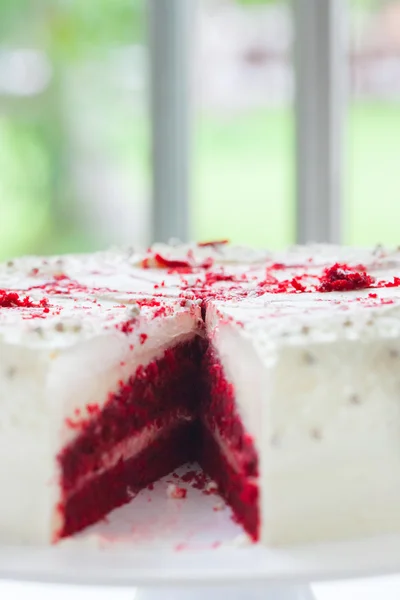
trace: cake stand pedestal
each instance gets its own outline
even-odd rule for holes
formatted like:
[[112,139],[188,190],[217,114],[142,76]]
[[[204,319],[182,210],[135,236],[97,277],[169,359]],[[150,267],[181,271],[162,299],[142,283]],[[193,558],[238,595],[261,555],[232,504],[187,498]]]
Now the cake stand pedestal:
[[182,587],[177,589],[147,588],[140,588],[135,592],[134,600],[205,600],[220,600],[224,598],[226,600],[315,600],[315,596],[312,592],[310,587],[306,585],[284,585],[271,583],[264,585],[260,584],[256,585],[252,584],[246,585],[241,584],[234,586],[221,586],[212,588],[201,586],[195,588],[191,587]]

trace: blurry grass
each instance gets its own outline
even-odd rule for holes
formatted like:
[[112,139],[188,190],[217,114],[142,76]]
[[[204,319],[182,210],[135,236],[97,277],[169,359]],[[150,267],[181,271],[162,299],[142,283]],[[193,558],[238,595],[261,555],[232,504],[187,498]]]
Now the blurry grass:
[[202,117],[197,124],[196,140],[194,189],[195,193],[192,209],[194,238],[199,239],[217,239],[225,236],[234,241],[276,247],[290,242],[294,236],[294,124],[292,111],[283,109],[274,109],[220,118]]
[[347,155],[347,163],[348,167],[345,191],[345,236],[348,243],[363,245],[379,242],[396,245],[400,245],[400,103],[357,106],[350,112]]
[[[294,160],[294,124],[292,110],[276,109],[219,119],[203,118],[198,124],[195,171],[195,197],[193,205],[194,233],[197,238],[209,238],[228,237],[235,241],[277,247],[294,242],[295,221],[294,198],[295,181]],[[378,243],[400,244],[400,104],[382,104],[356,105],[349,110],[346,135],[346,169],[344,185],[344,238],[345,243],[365,245]]]
[[[284,108],[221,116],[202,115],[196,120],[194,163],[194,195],[191,208],[192,236],[197,239],[212,239],[227,237],[233,241],[275,247],[281,247],[294,241],[295,219],[294,121],[292,110]],[[345,242],[352,244],[400,244],[400,104],[355,105],[349,110],[347,134],[344,218]],[[22,127],[10,127],[10,122],[0,121],[0,259],[27,252],[85,251],[104,245],[93,232],[84,232],[77,226],[76,230],[55,231],[52,223],[49,179],[51,170],[51,162]],[[120,131],[110,143],[116,159],[139,178],[146,179],[149,174],[147,126],[143,119]]]

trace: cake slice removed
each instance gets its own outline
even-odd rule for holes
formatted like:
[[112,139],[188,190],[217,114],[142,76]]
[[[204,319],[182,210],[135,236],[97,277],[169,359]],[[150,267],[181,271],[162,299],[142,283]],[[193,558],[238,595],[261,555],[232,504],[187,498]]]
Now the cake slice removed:
[[210,344],[205,370],[210,395],[203,415],[208,441],[204,446],[201,462],[218,483],[220,489],[232,506],[238,519],[252,536],[267,544],[277,545],[351,538],[400,531],[400,301],[397,289],[383,288],[342,293],[289,294],[277,296],[272,294],[236,303],[210,302],[207,309],[207,327]]

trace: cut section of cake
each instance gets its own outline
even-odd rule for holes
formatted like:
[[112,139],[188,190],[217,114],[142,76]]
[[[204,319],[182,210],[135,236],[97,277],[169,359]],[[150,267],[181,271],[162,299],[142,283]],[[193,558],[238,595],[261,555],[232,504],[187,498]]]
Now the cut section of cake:
[[198,403],[197,368],[201,342],[200,311],[198,306],[184,307],[172,300],[156,300],[140,297],[126,305],[74,293],[70,298],[59,295],[44,299],[36,289],[35,300],[26,300],[25,294],[9,293],[0,310],[1,419],[0,450],[7,460],[0,461],[0,474],[3,482],[0,517],[0,537],[3,542],[46,543],[70,534],[99,519],[111,509],[129,500],[142,487],[182,463],[182,455],[190,457],[191,438],[186,429],[193,420]]

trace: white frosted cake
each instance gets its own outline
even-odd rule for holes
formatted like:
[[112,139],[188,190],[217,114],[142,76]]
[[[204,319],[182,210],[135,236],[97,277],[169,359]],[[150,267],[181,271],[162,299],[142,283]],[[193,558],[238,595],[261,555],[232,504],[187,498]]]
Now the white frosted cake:
[[189,460],[197,460],[214,481],[248,534],[255,540],[274,545],[340,539],[400,530],[400,286],[400,252],[377,248],[372,251],[326,246],[296,247],[286,252],[272,253],[215,242],[210,244],[156,245],[143,254],[121,249],[97,254],[41,258],[29,256],[0,266],[0,456],[1,503],[0,542],[49,543],[74,534],[105,516],[111,510],[131,500],[139,490]]

